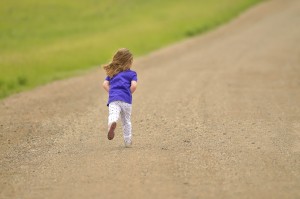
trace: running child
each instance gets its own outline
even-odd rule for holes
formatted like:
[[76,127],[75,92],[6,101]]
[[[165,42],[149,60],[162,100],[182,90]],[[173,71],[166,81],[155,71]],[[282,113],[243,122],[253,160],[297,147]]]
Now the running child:
[[131,121],[132,99],[132,95],[135,91],[137,87],[137,73],[130,69],[132,65],[133,60],[133,56],[129,50],[125,48],[122,48],[117,51],[113,57],[112,61],[108,64],[103,66],[107,76],[103,84],[104,89],[109,93],[108,101],[107,106],[109,107],[108,126],[108,133],[107,137],[111,141],[114,137],[118,119],[121,115],[121,117],[123,128],[123,135],[124,139],[125,147],[130,147],[132,144],[132,130]]

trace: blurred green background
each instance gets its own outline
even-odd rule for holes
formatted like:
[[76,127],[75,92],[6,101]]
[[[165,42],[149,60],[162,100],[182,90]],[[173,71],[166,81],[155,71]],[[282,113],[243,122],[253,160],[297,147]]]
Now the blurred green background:
[[135,57],[182,39],[202,33],[228,21],[252,5],[263,0],[84,0],[43,0],[21,0],[17,1],[11,0],[0,0],[0,99],[13,93],[28,89],[55,80],[82,73],[98,66],[108,61],[116,50],[121,47],[129,48],[134,53]]

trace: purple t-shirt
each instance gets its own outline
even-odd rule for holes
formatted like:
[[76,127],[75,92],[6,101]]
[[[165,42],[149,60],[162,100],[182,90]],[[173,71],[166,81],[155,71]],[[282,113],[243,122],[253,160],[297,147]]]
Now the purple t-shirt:
[[129,69],[130,70],[123,71],[119,73],[111,78],[108,75],[106,78],[107,81],[109,81],[110,85],[109,93],[108,106],[111,102],[116,101],[122,101],[127,103],[132,104],[132,95],[130,89],[131,85],[131,81],[137,81],[137,74],[136,72]]

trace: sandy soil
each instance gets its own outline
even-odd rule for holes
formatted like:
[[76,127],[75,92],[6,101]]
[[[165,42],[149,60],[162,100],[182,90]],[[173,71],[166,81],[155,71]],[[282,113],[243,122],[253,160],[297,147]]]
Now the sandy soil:
[[107,141],[107,111],[106,102],[107,96],[101,86],[105,73],[99,69],[82,76],[52,83],[33,90],[12,96],[0,102],[0,198],[176,198],[300,198],[300,0],[274,0],[263,3],[248,11],[230,23],[214,31],[199,37],[192,38],[150,54],[135,61],[135,69],[139,74],[139,86],[134,98],[132,121],[133,122],[134,144],[130,149],[124,148],[120,124],[114,141]]

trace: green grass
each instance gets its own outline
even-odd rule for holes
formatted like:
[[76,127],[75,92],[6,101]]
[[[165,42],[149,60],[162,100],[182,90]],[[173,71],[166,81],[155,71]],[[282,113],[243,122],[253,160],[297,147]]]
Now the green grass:
[[206,31],[228,21],[250,6],[263,0],[153,0],[149,1],[143,0],[104,0],[100,1],[94,0],[53,0],[49,1],[31,0],[14,1],[10,0],[1,0],[0,5],[0,99],[13,93],[28,89],[58,79],[69,77],[105,63],[110,59],[115,50],[121,47],[128,47],[136,57],[166,45]]

